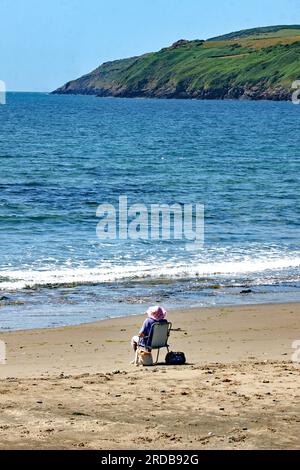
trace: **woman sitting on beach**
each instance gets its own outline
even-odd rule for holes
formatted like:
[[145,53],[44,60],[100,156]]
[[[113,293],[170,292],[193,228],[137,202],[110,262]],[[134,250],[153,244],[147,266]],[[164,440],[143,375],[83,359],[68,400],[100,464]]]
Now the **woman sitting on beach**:
[[150,333],[152,325],[155,323],[163,323],[167,322],[166,318],[167,314],[166,310],[162,307],[157,305],[158,306],[153,306],[148,308],[147,313],[148,318],[144,322],[142,327],[139,333],[132,338],[131,342],[134,352],[136,351],[138,346],[146,347],[144,339],[148,337]]

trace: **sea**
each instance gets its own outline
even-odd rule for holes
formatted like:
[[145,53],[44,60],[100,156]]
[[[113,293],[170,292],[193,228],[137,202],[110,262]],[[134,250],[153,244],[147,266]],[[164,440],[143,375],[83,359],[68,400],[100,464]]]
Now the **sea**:
[[[161,304],[168,309],[300,301],[300,137],[300,107],[290,102],[250,101],[216,101],[104,98],[89,96],[53,95],[45,93],[8,93],[6,105],[0,105],[0,330],[8,330],[55,327],[143,313],[150,304]],[[174,205],[204,205],[204,243],[189,251],[185,238],[172,238],[159,239],[132,237],[101,238],[97,232],[99,220],[98,206],[105,204],[117,209],[120,196],[126,197],[129,206]]]

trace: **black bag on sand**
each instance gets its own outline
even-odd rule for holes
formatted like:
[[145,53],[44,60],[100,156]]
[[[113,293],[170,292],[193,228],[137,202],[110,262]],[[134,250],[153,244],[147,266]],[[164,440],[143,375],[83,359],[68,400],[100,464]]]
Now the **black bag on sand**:
[[186,363],[186,358],[184,353],[182,352],[175,352],[172,351],[168,352],[165,358],[165,360],[166,364],[171,365],[182,365]]

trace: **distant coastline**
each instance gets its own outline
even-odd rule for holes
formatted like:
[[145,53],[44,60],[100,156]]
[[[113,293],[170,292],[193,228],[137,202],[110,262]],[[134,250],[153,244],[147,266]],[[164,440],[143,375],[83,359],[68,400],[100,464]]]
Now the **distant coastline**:
[[104,63],[93,71],[75,80],[70,81],[52,93],[56,94],[69,94],[92,95],[103,97],[147,98],[212,100],[219,99],[258,100],[287,101],[291,99],[293,82],[300,78],[300,25],[288,25],[258,28],[241,31],[206,40],[180,40],[156,52],[148,53],[138,56]]

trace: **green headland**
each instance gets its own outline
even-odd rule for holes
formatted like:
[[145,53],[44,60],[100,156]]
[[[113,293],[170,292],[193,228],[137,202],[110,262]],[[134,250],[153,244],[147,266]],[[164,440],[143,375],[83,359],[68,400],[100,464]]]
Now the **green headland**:
[[148,53],[138,56],[104,63],[93,71],[82,77],[71,81],[53,92],[57,94],[91,94],[99,96],[210,99],[251,99],[290,100],[292,92],[291,88],[293,81],[300,79],[300,25],[280,25],[244,30],[205,40],[188,40],[182,39],[156,52]]

